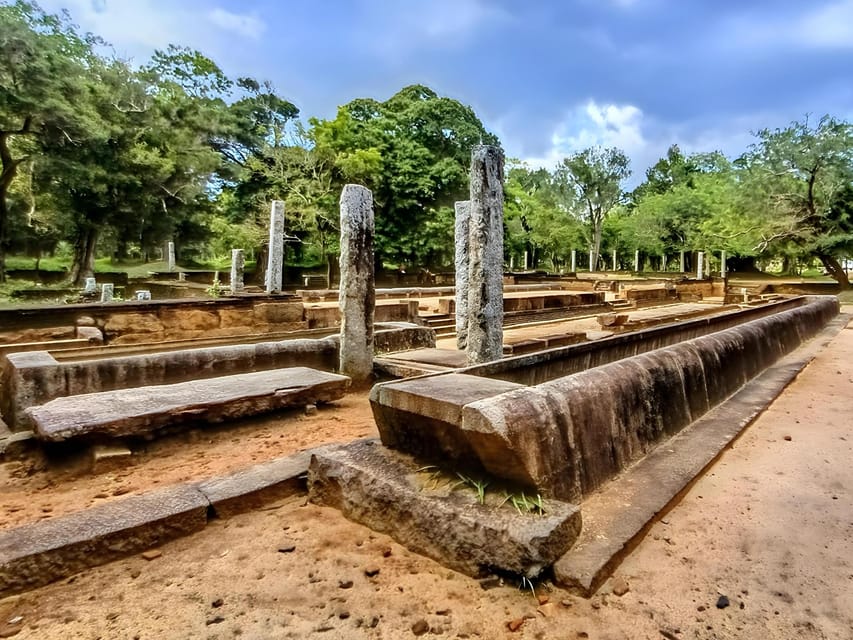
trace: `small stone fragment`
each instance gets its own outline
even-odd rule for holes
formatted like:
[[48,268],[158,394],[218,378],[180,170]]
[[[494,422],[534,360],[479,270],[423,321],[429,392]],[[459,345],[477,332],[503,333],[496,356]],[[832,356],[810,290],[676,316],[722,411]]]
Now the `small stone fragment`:
[[304,412],[306,416],[313,416],[317,414],[318,412],[317,406],[314,404],[309,404],[305,406],[305,408]]
[[208,626],[221,623],[225,621],[225,618],[221,616],[215,616],[215,617],[207,620],[205,624]]
[[162,556],[162,551],[158,549],[152,549],[144,552],[140,555],[146,560],[151,561]]
[[537,612],[544,617],[547,618],[553,617],[556,613],[556,603],[544,603],[537,608]]
[[789,435],[786,435],[782,438],[786,441],[791,441],[792,439],[793,438]]
[[507,628],[512,632],[517,632],[521,628],[524,623],[526,618],[519,618],[508,621],[506,624]]
[[287,544],[279,547],[278,550],[279,553],[291,553],[296,550],[296,546],[293,544]]
[[726,595],[720,595],[716,604],[717,609],[723,609],[729,606],[730,602]]
[[560,604],[565,608],[569,608],[573,606],[573,605],[572,601],[567,599],[562,599]]
[[480,581],[480,585],[483,590],[489,590],[501,586],[502,582],[500,577],[493,575],[481,580]]
[[384,547],[382,551],[382,555],[385,559],[386,558],[390,557],[392,554],[392,549],[389,547]]
[[222,598],[218,598],[211,603],[212,608],[218,608],[224,605],[224,601]]
[[373,577],[377,576],[380,572],[380,568],[371,566],[365,569],[364,572],[367,577]]
[[621,597],[627,593],[630,589],[629,585],[625,579],[621,577],[615,577],[612,583],[612,592],[616,595]]
[[350,580],[345,580],[347,581],[339,581],[339,588],[344,589],[348,589],[352,588],[354,583]]
[[420,619],[412,625],[411,629],[412,633],[416,636],[420,636],[425,634],[429,631],[430,627],[426,620]]
[[544,594],[537,594],[536,598],[539,605],[543,605],[549,602],[550,599],[548,595]]

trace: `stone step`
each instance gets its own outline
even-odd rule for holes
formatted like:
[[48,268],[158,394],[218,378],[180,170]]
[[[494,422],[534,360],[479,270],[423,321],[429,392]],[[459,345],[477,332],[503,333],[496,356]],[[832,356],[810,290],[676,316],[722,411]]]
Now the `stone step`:
[[35,437],[41,440],[56,442],[74,437],[95,435],[117,437],[148,434],[162,428],[188,423],[217,423],[251,416],[293,406],[330,402],[342,398],[351,382],[348,377],[304,367],[287,368],[178,383],[101,392],[60,398],[26,410],[35,425]]

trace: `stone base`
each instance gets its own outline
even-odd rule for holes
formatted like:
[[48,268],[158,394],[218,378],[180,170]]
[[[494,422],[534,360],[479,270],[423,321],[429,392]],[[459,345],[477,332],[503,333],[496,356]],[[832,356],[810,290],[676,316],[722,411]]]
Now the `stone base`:
[[448,485],[436,490],[423,481],[424,472],[414,458],[385,448],[377,440],[364,440],[344,445],[333,445],[316,450],[310,463],[308,480],[310,500],[318,504],[337,508],[348,518],[390,536],[413,551],[428,556],[460,572],[475,576],[487,571],[503,571],[532,578],[551,565],[572,546],[581,529],[581,515],[578,506],[553,500],[545,502],[545,514],[519,513],[501,496],[493,495],[481,505],[472,489]]

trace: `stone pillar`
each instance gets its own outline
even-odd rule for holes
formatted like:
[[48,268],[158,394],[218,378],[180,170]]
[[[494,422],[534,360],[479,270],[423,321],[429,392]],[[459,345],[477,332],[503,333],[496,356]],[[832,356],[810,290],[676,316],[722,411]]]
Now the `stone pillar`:
[[725,279],[727,272],[727,254],[724,249],[721,253],[721,277]]
[[374,256],[374,217],[372,192],[361,185],[348,184],[344,186],[340,199],[340,274],[339,305],[341,313],[340,352],[340,373],[351,377],[355,385],[364,385],[372,380],[373,360],[375,289]]
[[573,273],[577,271],[576,266],[576,250],[572,248],[571,253],[571,270]]
[[661,256],[661,271],[664,272],[667,270],[667,257],[665,254]]
[[529,251],[525,249],[524,254],[524,260],[523,267],[525,271],[529,270],[530,268],[530,258]]
[[457,348],[464,351],[467,347],[468,327],[469,261],[470,201],[460,201],[455,203],[455,324],[457,340]]
[[243,249],[232,249],[230,280],[230,291],[232,295],[242,292],[244,288],[244,271],[245,261]]
[[680,256],[679,271],[682,273],[686,272],[685,271],[686,264],[685,259],[685,251],[681,250],[683,251],[680,251]]
[[504,159],[502,150],[496,146],[478,145],[473,148],[470,175],[470,201],[468,327],[467,355],[470,365],[500,359],[503,354],[503,293],[502,280],[503,250],[503,191]]
[[697,252],[697,279],[703,279],[704,275],[704,252],[699,251],[701,252]]
[[270,228],[268,255],[268,263],[266,277],[266,292],[269,294],[281,292],[282,288],[284,252],[284,201],[274,200],[271,205]]
[[510,258],[510,271],[514,271],[515,267],[515,259],[514,255],[511,255]]
[[114,283],[105,283],[102,285],[101,298],[101,302],[109,302],[113,300],[114,294]]
[[634,271],[639,273],[640,269],[640,252],[639,250],[635,250],[634,267]]
[[136,290],[136,300],[139,301],[151,300],[151,294],[149,290]]
[[96,278],[92,277],[86,277],[84,287],[83,294],[93,294],[97,292],[97,285]]
[[617,271],[617,250],[613,248],[612,255],[612,267],[613,271]]
[[170,241],[167,244],[167,271],[171,272],[175,271],[176,266],[175,247],[174,242]]
[[593,255],[593,250],[589,250],[588,261],[589,267],[589,271],[592,272],[595,270],[595,266],[593,263],[594,256]]

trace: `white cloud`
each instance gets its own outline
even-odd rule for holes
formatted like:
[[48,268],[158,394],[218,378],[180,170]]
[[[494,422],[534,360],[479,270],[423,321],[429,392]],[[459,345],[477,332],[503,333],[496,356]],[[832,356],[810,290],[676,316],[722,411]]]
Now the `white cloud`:
[[563,158],[591,146],[618,147],[632,157],[646,149],[646,141],[643,132],[643,112],[635,105],[598,104],[594,99],[589,101],[570,110],[566,117],[559,123],[551,135],[550,148],[542,158],[526,158],[525,161],[534,166],[553,167]]
[[762,14],[756,15],[748,13],[723,24],[723,29],[718,38],[719,45],[727,50],[743,48],[752,49],[794,47],[817,49],[853,48],[853,0],[840,0],[811,6],[800,13],[773,18]]
[[266,30],[266,24],[254,14],[239,14],[230,12],[221,8],[215,8],[207,14],[208,19],[214,24],[222,29],[233,32],[252,39],[257,39]]

